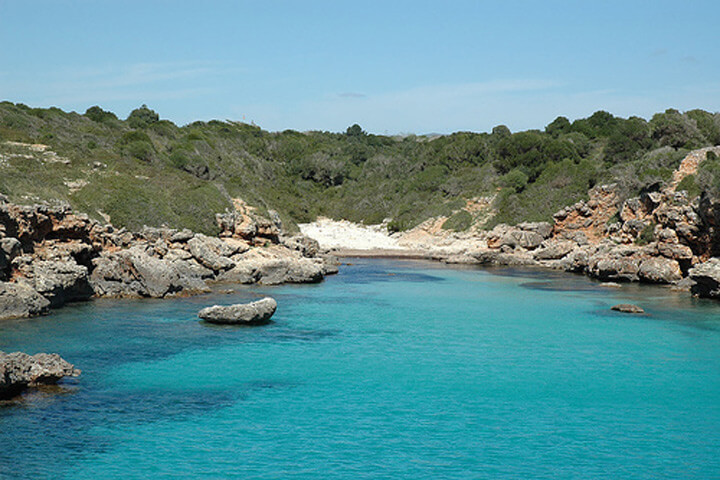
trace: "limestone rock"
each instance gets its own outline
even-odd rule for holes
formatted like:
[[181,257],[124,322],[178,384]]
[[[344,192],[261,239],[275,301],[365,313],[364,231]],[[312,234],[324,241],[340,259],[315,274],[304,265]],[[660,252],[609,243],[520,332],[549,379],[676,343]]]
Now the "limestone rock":
[[678,262],[671,259],[659,257],[653,257],[642,260],[639,266],[638,275],[641,281],[653,283],[673,283],[682,279],[682,274]]
[[262,325],[269,322],[277,307],[276,301],[268,296],[260,300],[246,304],[237,304],[229,306],[221,306],[217,305],[203,309],[198,314],[199,317],[209,323],[226,324]]
[[201,234],[197,234],[190,240],[187,243],[190,252],[197,261],[206,267],[216,272],[228,270],[234,266],[234,262],[227,257],[234,253],[233,248],[218,238],[210,237]]
[[27,282],[32,288],[50,301],[51,308],[57,308],[68,302],[87,300],[92,296],[94,292],[89,282],[88,269],[84,266],[79,265],[70,259],[54,261],[47,260],[31,262],[31,278],[21,280],[20,283]]
[[50,301],[28,286],[15,283],[0,282],[0,320],[14,318],[30,317],[47,313],[50,306]]
[[126,250],[109,254],[105,254],[94,260],[94,269],[91,276],[91,284],[97,295],[104,296],[127,297],[163,297],[176,294],[203,291],[207,291],[207,285],[196,275],[192,275],[182,269],[177,267],[175,263],[152,257],[136,246]]
[[66,361],[56,354],[41,353],[31,356],[21,352],[8,353],[0,352],[0,398],[5,399],[16,395],[26,388],[43,384],[54,383],[64,377],[75,377],[81,374],[80,370],[75,369],[73,365]]
[[691,288],[692,294],[701,297],[720,299],[720,258],[713,258],[704,263],[697,265],[688,272],[688,277],[696,283]]
[[640,314],[644,314],[646,312],[642,308],[636,305],[630,304],[619,304],[611,307],[611,310],[618,311],[624,313]]

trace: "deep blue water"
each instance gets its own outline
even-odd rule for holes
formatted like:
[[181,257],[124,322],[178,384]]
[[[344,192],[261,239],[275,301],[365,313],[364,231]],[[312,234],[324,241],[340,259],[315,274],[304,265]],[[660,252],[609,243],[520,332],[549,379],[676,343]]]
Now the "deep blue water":
[[[0,351],[58,352],[84,371],[76,382],[66,382],[60,391],[26,395],[21,402],[0,408],[0,478],[17,479],[430,479],[605,478],[609,479],[720,478],[720,303],[699,300],[658,287],[627,286],[620,290],[603,288],[583,277],[535,271],[455,269],[425,262],[358,260],[318,286],[233,287],[237,292],[163,301],[97,301],[66,308],[48,317],[0,323]],[[210,326],[196,321],[196,311],[210,304],[242,301],[271,293],[280,303],[272,325],[254,328]],[[650,316],[628,316],[607,310],[620,301],[638,303]]]

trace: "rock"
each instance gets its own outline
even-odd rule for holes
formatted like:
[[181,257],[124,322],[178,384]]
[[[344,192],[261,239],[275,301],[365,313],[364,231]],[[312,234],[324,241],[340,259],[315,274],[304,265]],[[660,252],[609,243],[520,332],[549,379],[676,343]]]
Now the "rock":
[[630,304],[619,304],[611,307],[611,310],[618,311],[624,313],[640,314],[644,314],[646,312],[642,308],[636,305]]
[[323,266],[308,259],[293,260],[283,259],[275,259],[263,263],[258,269],[258,279],[259,283],[267,285],[275,285],[283,283],[315,283],[320,282],[323,278]]
[[233,249],[220,239],[206,236],[201,234],[197,234],[191,239],[187,243],[190,252],[197,261],[206,267],[216,272],[232,269],[231,268],[235,265],[233,261],[226,256],[234,254]]
[[613,257],[607,257],[603,255],[591,257],[588,267],[588,273],[594,277],[604,281],[636,281],[640,278],[638,276],[639,266],[639,260],[633,258]]
[[276,301],[268,296],[260,300],[246,304],[237,304],[229,306],[219,306],[217,305],[203,309],[197,315],[206,322],[220,324],[232,324],[259,325],[268,323],[275,312],[277,307]]
[[697,283],[687,276],[674,284],[671,288],[676,291],[685,291],[689,292],[693,289],[691,288]]
[[706,262],[698,265],[688,271],[688,277],[696,283],[691,288],[691,293],[695,296],[720,299],[720,258],[712,258]]
[[9,260],[11,260],[18,256],[22,253],[20,241],[15,238],[9,237],[0,239],[0,250],[5,253]]
[[508,246],[513,248],[517,247],[521,247],[525,249],[535,249],[542,243],[544,239],[542,235],[531,231],[515,230],[511,230],[500,239],[500,246]]
[[257,265],[254,265],[250,262],[244,262],[236,262],[235,266],[231,269],[220,273],[216,278],[218,282],[224,282],[246,284],[256,283],[259,276]]
[[184,229],[171,235],[169,240],[174,243],[185,243],[194,237],[194,233],[188,229]]
[[547,240],[542,243],[540,248],[535,251],[533,255],[536,260],[556,260],[564,257],[574,250],[576,243],[569,241],[563,241]]
[[50,301],[28,286],[15,283],[0,282],[0,320],[15,318],[20,318],[46,314],[50,306]]
[[677,261],[671,259],[658,257],[651,257],[641,261],[638,272],[638,277],[643,281],[653,283],[673,283],[682,279],[682,275],[680,267]]
[[68,302],[88,300],[94,293],[89,281],[87,268],[78,264],[71,260],[47,261],[36,261],[31,263],[31,277],[27,279],[21,279],[19,283],[27,282],[36,291],[49,300],[51,308],[57,308]]
[[201,273],[195,274],[187,270],[192,268],[184,262],[177,263],[159,259],[148,255],[140,247],[136,246],[126,250],[109,254],[105,254],[93,261],[95,267],[90,278],[91,284],[97,295],[117,297],[153,297],[157,298],[184,293],[207,291],[207,287],[200,277]]
[[659,254],[665,257],[676,260],[681,261],[690,261],[693,257],[693,253],[690,247],[677,243],[659,243],[657,247]]
[[309,237],[302,235],[296,235],[291,237],[281,237],[280,240],[282,244],[293,250],[297,250],[307,257],[314,257],[320,252],[319,243],[315,240]]
[[31,356],[21,352],[8,353],[0,352],[0,398],[4,399],[11,398],[27,388],[43,384],[54,383],[64,377],[75,377],[81,374],[80,370],[75,369],[73,365],[63,359],[59,355],[42,353]]
[[464,254],[453,254],[451,255],[445,256],[441,258],[441,262],[448,264],[460,264],[458,265],[467,264],[478,264],[478,259],[470,255]]
[[537,233],[545,239],[550,238],[552,231],[552,225],[547,222],[524,222],[517,225],[518,228],[524,231]]

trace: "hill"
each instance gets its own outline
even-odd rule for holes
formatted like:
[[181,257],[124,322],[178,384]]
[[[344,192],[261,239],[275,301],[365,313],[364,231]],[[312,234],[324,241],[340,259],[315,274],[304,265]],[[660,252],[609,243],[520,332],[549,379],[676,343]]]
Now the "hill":
[[[603,111],[572,122],[561,116],[541,130],[514,132],[500,125],[488,133],[459,132],[449,135],[391,137],[368,134],[355,124],[343,132],[267,132],[256,126],[230,121],[196,122],[179,127],[143,105],[123,120],[97,106],[82,114],[2,102],[0,106],[0,191],[16,203],[67,202],[76,210],[135,230],[144,225],[188,229],[217,234],[214,214],[232,207],[232,199],[239,198],[263,211],[274,209],[287,227],[322,216],[374,224],[391,217],[390,228],[404,230],[438,214],[450,217],[445,227],[462,231],[480,220],[487,229],[499,223],[548,220],[559,208],[587,198],[588,189],[599,183],[617,182],[621,195],[632,196],[672,180],[672,173],[690,149],[720,144],[720,114],[696,110],[681,112],[672,109],[655,115],[648,121],[638,117],[620,118]],[[713,157],[679,187],[696,194],[704,190],[717,194],[720,187],[720,162]],[[469,203],[490,203],[490,214],[465,208]]]

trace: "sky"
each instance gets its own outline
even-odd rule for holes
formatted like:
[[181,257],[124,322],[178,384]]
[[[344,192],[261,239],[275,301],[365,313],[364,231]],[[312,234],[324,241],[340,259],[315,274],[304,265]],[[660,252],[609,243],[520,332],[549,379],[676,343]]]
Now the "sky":
[[720,111],[720,2],[715,1],[479,1],[345,1],[79,0],[0,0],[0,99],[40,107],[54,107],[81,112],[96,104],[123,117],[143,103],[177,124],[213,119],[252,122],[272,132],[286,129],[343,131],[356,122],[369,132],[383,134],[487,131],[502,123],[515,131],[543,127],[560,115],[576,120],[601,109],[623,117],[635,115],[647,118],[668,108]]

